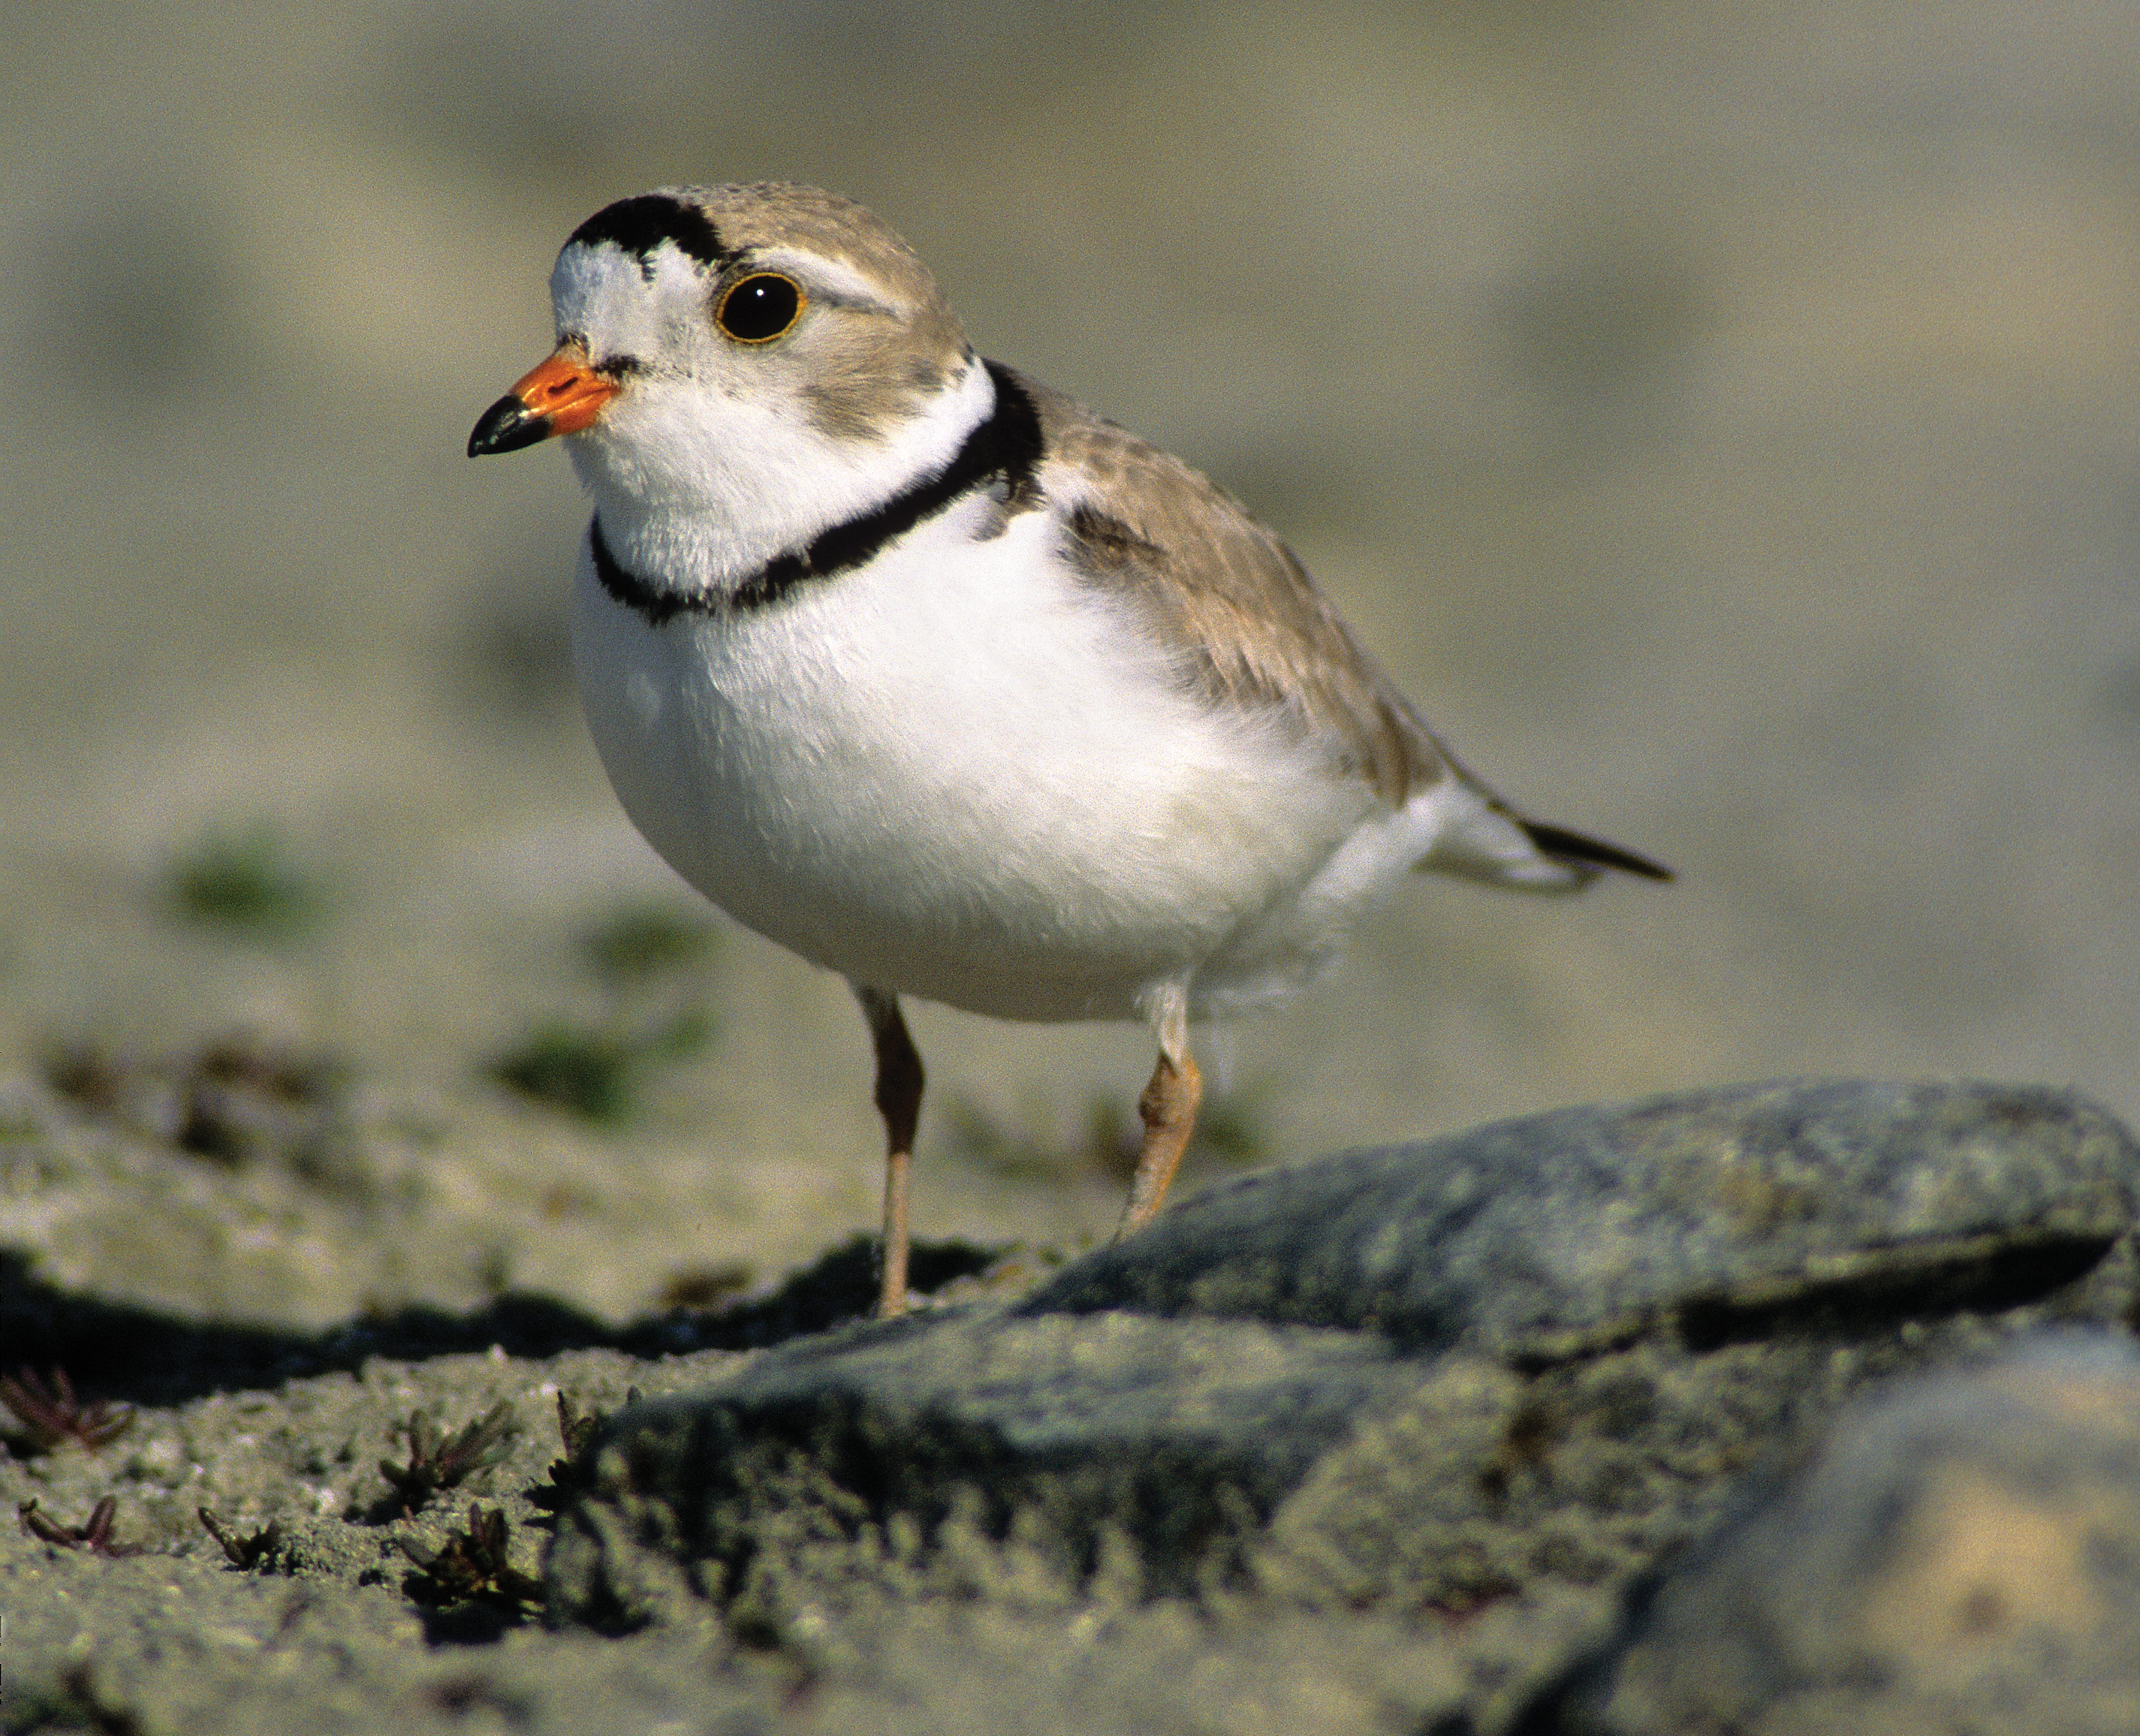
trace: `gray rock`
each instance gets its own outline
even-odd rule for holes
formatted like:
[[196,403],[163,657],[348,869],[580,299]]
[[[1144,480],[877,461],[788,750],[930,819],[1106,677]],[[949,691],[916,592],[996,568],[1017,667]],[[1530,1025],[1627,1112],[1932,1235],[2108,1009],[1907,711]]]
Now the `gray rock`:
[[[949,1531],[973,1543],[1018,1532],[1044,1577],[1081,1585],[1104,1569],[1128,1577],[1130,1595],[1190,1592],[1240,1570],[1237,1549],[1323,1457],[1350,1438],[1360,1415],[1397,1405],[1418,1386],[1419,1372],[1372,1337],[1237,1322],[1155,1322],[1127,1316],[1023,1320],[989,1313],[859,1329],[761,1362],[712,1394],[638,1407],[608,1457],[629,1459],[628,1489],[659,1492],[653,1506],[612,1488],[696,1568],[700,1588],[725,1600],[767,1557],[769,1540],[813,1556],[819,1576],[896,1579],[911,1590],[968,1591],[966,1572],[937,1547]],[[866,1533],[871,1545],[850,1561],[849,1542]],[[557,1571],[572,1557],[572,1543],[560,1541]]]
[[1416,1145],[1357,1152],[1211,1187],[1167,1214],[1144,1235],[1079,1261],[1026,1302],[1027,1314],[1117,1309],[1374,1330],[1417,1351],[1462,1346],[1509,1361],[1549,1360],[1668,1329],[1698,1346],[1772,1334],[1784,1320],[1999,1307],[2055,1287],[2093,1267],[2133,1220],[2140,1189],[2140,1151],[2119,1123],[2074,1094],[2028,1086],[1777,1082],[1534,1116]]
[[777,1351],[711,1392],[627,1412],[611,1426],[590,1496],[563,1518],[549,1566],[553,1616],[613,1625],[692,1617],[707,1599],[773,1634],[881,1591],[1126,1606],[1158,1595],[1421,1619],[1585,1587],[1603,1596],[1716,1522],[1742,1469],[1885,1374],[1977,1354],[2046,1319],[2122,1320],[2131,1307],[2140,1148],[2118,1123],[2072,1094],[1993,1086],[1773,1085],[1536,1117],[1416,1146],[1360,1153],[1248,1178],[1189,1201],[1143,1237],[1078,1262],[1012,1311],[949,1311]]
[[2140,1725],[2140,1361],[2128,1341],[2075,1338],[2043,1345],[1994,1369],[1912,1380],[1843,1417],[1812,1463],[1788,1483],[1765,1489],[1742,1516],[1647,1597],[1627,1635],[1532,1719],[1532,1729],[1598,1736],[1720,1729],[1761,1735],[1914,1736],[1963,1730],[2029,1731],[2034,1736],[2126,1736]]

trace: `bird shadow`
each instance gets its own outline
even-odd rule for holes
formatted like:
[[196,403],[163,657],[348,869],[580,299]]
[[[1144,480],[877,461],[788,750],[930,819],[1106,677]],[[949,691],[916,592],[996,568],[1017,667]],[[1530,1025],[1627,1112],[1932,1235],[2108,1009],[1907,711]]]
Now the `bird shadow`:
[[[144,1405],[171,1406],[218,1392],[268,1388],[292,1379],[358,1368],[370,1357],[410,1361],[500,1348],[510,1356],[539,1360],[571,1351],[602,1347],[645,1358],[704,1350],[755,1350],[823,1331],[866,1315],[877,1297],[876,1240],[857,1235],[790,1276],[772,1292],[710,1309],[674,1308],[616,1326],[552,1295],[510,1291],[465,1313],[421,1303],[362,1315],[317,1331],[196,1319],[154,1306],[65,1290],[38,1273],[24,1250],[0,1247],[0,1339],[8,1366],[65,1370],[82,1395]],[[1001,1252],[960,1241],[915,1243],[909,1285],[920,1296],[987,1270]]]

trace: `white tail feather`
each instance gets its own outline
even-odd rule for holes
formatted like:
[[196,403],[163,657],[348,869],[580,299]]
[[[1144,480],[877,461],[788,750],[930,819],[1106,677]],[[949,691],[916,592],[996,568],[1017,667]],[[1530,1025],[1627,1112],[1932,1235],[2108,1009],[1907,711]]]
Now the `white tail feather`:
[[1563,861],[1542,852],[1514,817],[1480,789],[1458,780],[1452,780],[1427,797],[1439,807],[1441,822],[1431,846],[1415,865],[1416,870],[1442,873],[1506,889],[1565,894],[1581,890],[1600,872],[1593,865]]

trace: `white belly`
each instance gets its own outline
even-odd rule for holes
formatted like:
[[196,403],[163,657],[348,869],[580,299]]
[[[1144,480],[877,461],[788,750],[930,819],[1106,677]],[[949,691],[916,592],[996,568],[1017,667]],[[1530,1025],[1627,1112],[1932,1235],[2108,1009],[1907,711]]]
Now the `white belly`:
[[[693,885],[742,922],[807,959],[865,983],[1000,1017],[1044,1019],[1135,1016],[1143,995],[1169,983],[1187,986],[1195,1010],[1284,992],[1322,963],[1362,888],[1349,870],[1342,908],[1303,893],[1355,835],[1388,826],[1365,787],[1249,719],[1208,710],[1180,689],[1112,606],[1054,564],[1046,512],[1018,515],[994,541],[969,542],[956,510],[920,528],[866,568],[800,588],[783,606],[737,615],[680,615],[656,629],[602,592],[583,547],[571,618],[574,660],[593,739],[624,808],[655,848]],[[1380,880],[1417,855],[1417,841],[1391,839],[1364,878]]]

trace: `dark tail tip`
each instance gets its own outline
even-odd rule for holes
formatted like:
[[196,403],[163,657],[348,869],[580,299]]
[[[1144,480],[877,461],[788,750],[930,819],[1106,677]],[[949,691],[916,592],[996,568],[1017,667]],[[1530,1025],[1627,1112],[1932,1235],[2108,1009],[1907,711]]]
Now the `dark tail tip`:
[[1671,882],[1676,878],[1672,869],[1606,841],[1593,838],[1551,825],[1522,820],[1518,822],[1532,842],[1543,854],[1562,861],[1592,864],[1661,882]]

